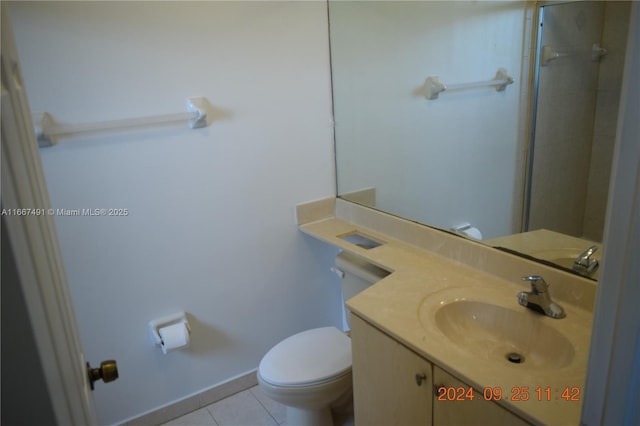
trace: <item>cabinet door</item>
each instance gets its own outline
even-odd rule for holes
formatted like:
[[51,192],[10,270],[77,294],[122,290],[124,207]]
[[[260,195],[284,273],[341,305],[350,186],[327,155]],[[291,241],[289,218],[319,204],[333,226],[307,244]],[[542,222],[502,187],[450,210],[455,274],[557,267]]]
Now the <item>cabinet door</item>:
[[355,424],[359,426],[369,426],[376,425],[389,426],[393,425],[406,426],[430,425],[432,419],[433,385],[431,364],[422,358],[355,315],[351,315]]
[[[469,426],[488,425],[523,426],[530,424],[492,401],[485,400],[482,394],[473,389],[473,400],[469,396],[468,391],[470,387],[434,365],[434,391],[433,426]],[[439,386],[443,386],[442,390],[435,389]]]

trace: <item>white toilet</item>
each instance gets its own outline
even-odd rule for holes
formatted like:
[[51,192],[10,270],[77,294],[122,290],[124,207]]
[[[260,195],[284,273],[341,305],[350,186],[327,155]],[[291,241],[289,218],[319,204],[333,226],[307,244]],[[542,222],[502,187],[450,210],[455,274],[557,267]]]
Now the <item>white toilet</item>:
[[[287,407],[287,425],[292,426],[333,426],[331,407],[338,404],[342,405],[352,397],[351,350],[351,339],[342,331],[334,327],[325,327],[305,331],[294,335],[275,345],[261,360],[258,370],[258,380],[262,393]],[[347,300],[389,274],[389,272],[361,260],[357,257],[346,252],[341,252],[336,258],[336,271],[341,277],[343,300]],[[342,303],[343,313],[343,322],[348,330],[348,317]]]

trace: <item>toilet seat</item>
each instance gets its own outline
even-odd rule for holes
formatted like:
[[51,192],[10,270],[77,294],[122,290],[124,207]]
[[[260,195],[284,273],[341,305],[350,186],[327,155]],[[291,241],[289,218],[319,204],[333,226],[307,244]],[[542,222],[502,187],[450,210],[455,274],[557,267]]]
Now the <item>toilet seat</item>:
[[277,344],[263,357],[258,370],[261,378],[266,382],[276,386],[308,386],[322,383],[333,380],[351,371],[351,342],[349,337],[335,327],[325,327],[305,331],[294,335]]

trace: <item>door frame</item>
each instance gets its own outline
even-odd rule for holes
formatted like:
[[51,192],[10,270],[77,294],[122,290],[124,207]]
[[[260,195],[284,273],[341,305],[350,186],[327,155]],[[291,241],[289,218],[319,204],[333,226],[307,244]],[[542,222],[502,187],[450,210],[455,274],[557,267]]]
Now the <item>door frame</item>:
[[2,181],[1,200],[2,208],[14,213],[24,213],[25,208],[37,209],[34,214],[8,214],[2,216],[2,231],[6,233],[15,261],[21,289],[24,297],[51,403],[58,425],[95,425],[97,421],[75,314],[72,306],[67,278],[53,216],[49,211],[51,207],[26,94],[23,86],[20,67],[6,7],[2,7],[0,64],[1,86],[1,177]]
[[640,82],[637,78],[640,73],[640,3],[633,1],[631,8],[625,67],[623,77],[614,155],[605,225],[603,262],[598,284],[582,414],[582,425],[640,425],[640,315],[637,310],[640,297],[640,264],[638,255],[640,247]]

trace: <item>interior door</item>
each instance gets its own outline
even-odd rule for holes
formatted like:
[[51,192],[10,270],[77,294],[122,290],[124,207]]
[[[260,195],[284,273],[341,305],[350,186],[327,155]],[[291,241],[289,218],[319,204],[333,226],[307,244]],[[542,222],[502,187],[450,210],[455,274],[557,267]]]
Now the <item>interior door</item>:
[[[15,262],[16,275],[25,301],[27,314],[33,334],[47,389],[57,424],[64,425],[91,425],[97,422],[91,391],[93,379],[98,379],[107,374],[107,369],[89,369],[84,357],[55,226],[52,215],[48,213],[51,206],[45,181],[26,94],[22,82],[20,67],[8,17],[3,7],[1,29],[1,106],[2,226]],[[114,377],[112,364],[109,364],[110,378]]]

